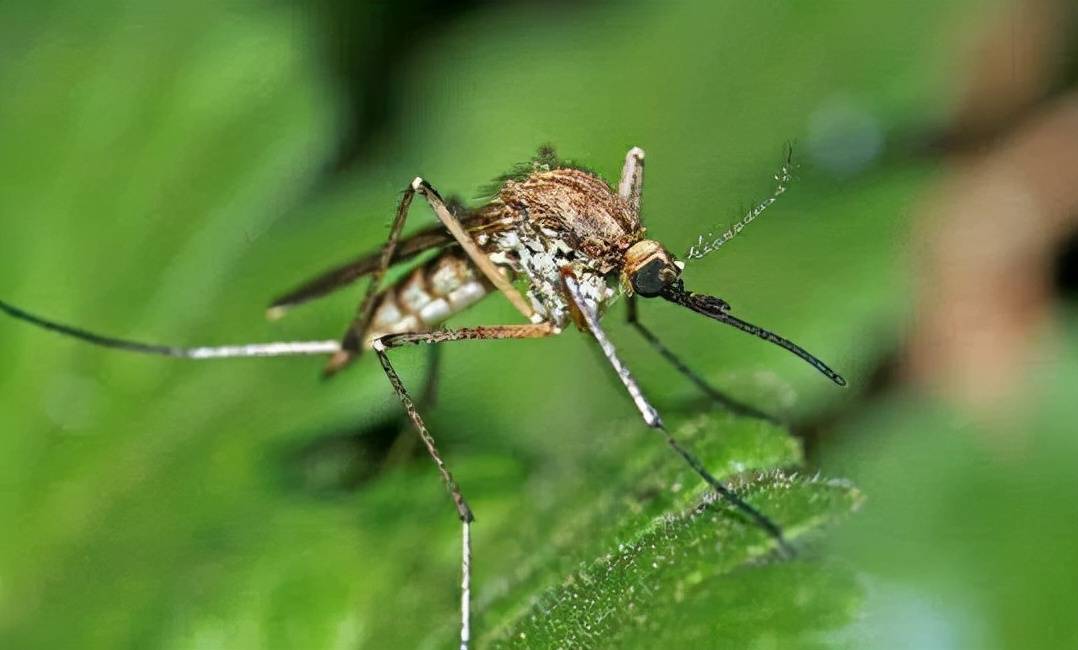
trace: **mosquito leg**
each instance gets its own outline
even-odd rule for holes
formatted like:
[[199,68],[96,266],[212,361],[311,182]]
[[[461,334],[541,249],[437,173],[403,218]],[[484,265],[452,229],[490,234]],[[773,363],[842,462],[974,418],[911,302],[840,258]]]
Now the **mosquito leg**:
[[645,340],[668,362],[679,372],[714,401],[734,414],[752,417],[774,423],[780,423],[779,419],[752,406],[729,397],[709,384],[698,374],[691,369],[661,342],[658,337],[640,322],[638,314],[636,296],[629,296],[627,300],[627,322],[642,335]]
[[615,371],[636,405],[647,425],[660,431],[668,445],[716,492],[776,540],[780,549],[789,556],[794,552],[784,538],[781,528],[772,520],[741,498],[712,475],[698,458],[675,440],[663,424],[657,411],[647,400],[629,371],[617,355],[613,345],[599,325],[597,314],[581,293],[577,281],[567,268],[563,273],[564,286],[568,295],[581,313],[588,328],[596,340],[604,355]]
[[28,312],[0,300],[0,311],[34,326],[95,345],[138,353],[199,360],[210,359],[334,354],[341,349],[338,341],[297,341],[215,346],[185,347],[145,343],[103,335],[61,323]]
[[462,589],[461,612],[461,650],[467,650],[470,639],[470,571],[471,564],[470,527],[475,518],[463,494],[443,459],[416,406],[389,360],[382,339],[376,339],[371,345],[378,356],[384,371],[407,414],[418,432],[422,441],[433,460],[453,500],[459,518],[462,524]]
[[[417,400],[420,411],[425,412],[436,405],[439,376],[441,365],[441,346],[433,345],[428,348],[428,360],[424,387]],[[413,435],[410,427],[403,426],[386,454],[384,465],[388,467],[393,467],[404,461],[413,457],[418,439]]]
[[371,345],[378,357],[383,369],[404,409],[433,460],[452,498],[458,515],[462,523],[462,539],[461,650],[467,650],[470,639],[471,542],[470,529],[474,516],[459,486],[451,474],[417,408],[391,363],[387,353],[389,349],[412,344],[432,344],[463,340],[481,340],[538,338],[557,333],[556,329],[548,323],[466,328],[425,333],[411,333],[387,335],[374,340]]
[[618,188],[619,196],[630,204],[634,214],[639,215],[644,173],[644,163],[645,153],[640,147],[633,147],[626,155],[625,161]]
[[456,217],[451,213],[438,193],[431,185],[418,176],[412,183],[411,188],[425,198],[436,215],[457,241],[470,259],[483,274],[509,301],[525,318],[535,323],[540,322],[541,318],[521,294],[482,250]]
[[331,374],[341,369],[355,356],[361,351],[361,343],[369,326],[381,287],[381,282],[394,256],[415,193],[414,184],[406,188],[400,200],[388,238],[381,251],[377,266],[373,272],[367,290],[345,335],[342,344],[342,349],[331,358],[325,369],[326,375]]
[[371,274],[371,282],[342,343],[342,350],[333,355],[326,368],[326,374],[332,374],[340,369],[359,353],[380,295],[382,278],[393,260],[411,204],[416,193],[424,197],[438,218],[484,276],[527,318],[536,323],[539,318],[531,306],[479,247],[434,188],[420,177],[416,177],[406,189],[399,204],[387,241],[383,247],[377,267]]

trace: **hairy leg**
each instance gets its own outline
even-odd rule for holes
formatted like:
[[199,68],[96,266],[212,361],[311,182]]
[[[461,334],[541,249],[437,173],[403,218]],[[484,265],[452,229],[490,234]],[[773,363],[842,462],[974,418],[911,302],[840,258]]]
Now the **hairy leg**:
[[425,198],[436,215],[457,241],[470,259],[483,274],[509,301],[525,318],[535,323],[540,319],[531,306],[482,250],[456,217],[451,213],[438,193],[431,185],[418,176],[412,183],[411,187]]
[[398,205],[388,238],[383,246],[377,268],[371,273],[369,285],[353,319],[347,330],[342,343],[342,349],[331,358],[325,369],[326,374],[331,374],[343,368],[361,349],[361,344],[368,329],[377,301],[377,297],[382,289],[381,284],[398,245],[415,192],[414,186],[409,185],[405,190]]
[[466,328],[425,333],[408,333],[383,336],[373,341],[372,346],[393,389],[436,466],[450,494],[462,525],[462,561],[461,568],[462,582],[461,605],[461,649],[467,650],[470,640],[471,541],[471,524],[474,520],[474,515],[462,492],[437,448],[434,439],[422,418],[418,408],[389,360],[388,350],[406,345],[433,344],[452,341],[539,338],[557,333],[557,329],[547,323]]
[[[439,380],[441,369],[441,346],[433,345],[428,348],[428,358],[425,381],[417,401],[419,411],[426,412],[436,405]],[[412,458],[417,450],[418,438],[414,435],[409,421],[408,425],[402,426],[385,456],[384,465],[388,467],[392,467]]]
[[367,291],[345,335],[341,348],[330,360],[325,370],[326,374],[332,374],[344,367],[362,350],[362,343],[367,334],[382,287],[382,280],[392,261],[400,242],[402,232],[414,197],[417,193],[424,198],[439,220],[466,253],[471,261],[496,288],[529,320],[536,322],[538,318],[530,305],[481,249],[434,188],[422,178],[416,177],[405,190],[399,203],[387,240],[382,249],[377,268],[372,272]]

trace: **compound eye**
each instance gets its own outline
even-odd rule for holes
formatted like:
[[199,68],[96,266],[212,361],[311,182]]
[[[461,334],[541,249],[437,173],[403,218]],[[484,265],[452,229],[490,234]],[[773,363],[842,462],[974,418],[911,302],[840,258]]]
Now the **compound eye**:
[[677,273],[673,270],[661,259],[654,259],[641,267],[632,275],[631,280],[634,291],[641,296],[648,297],[658,296],[665,287],[677,278]]

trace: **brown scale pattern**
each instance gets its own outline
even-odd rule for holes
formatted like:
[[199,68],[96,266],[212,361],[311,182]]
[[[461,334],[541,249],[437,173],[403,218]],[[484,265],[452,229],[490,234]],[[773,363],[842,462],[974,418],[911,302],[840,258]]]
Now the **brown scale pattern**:
[[597,262],[600,272],[606,273],[618,267],[626,250],[642,236],[643,230],[639,221],[626,201],[620,197],[600,178],[588,172],[576,169],[563,168],[549,171],[538,171],[519,181],[507,181],[500,190],[497,199],[485,208],[482,212],[499,212],[510,215],[525,215],[532,224],[556,233],[574,250]]

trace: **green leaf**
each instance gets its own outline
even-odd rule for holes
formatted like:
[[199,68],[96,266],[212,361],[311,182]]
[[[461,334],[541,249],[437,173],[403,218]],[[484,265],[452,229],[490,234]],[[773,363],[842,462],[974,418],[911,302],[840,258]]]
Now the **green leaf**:
[[[743,590],[751,589],[751,573],[774,560],[774,541],[715,495],[653,432],[639,430],[634,443],[609,446],[589,462],[587,471],[569,472],[577,479],[559,482],[561,497],[549,512],[538,513],[546,552],[529,555],[515,575],[519,583],[489,605],[482,623],[490,628],[481,640],[512,647],[652,647],[656,636],[681,643],[726,642],[745,637],[750,631],[725,625],[725,606],[687,626],[684,613],[704,611],[711,602],[717,607],[728,600],[727,579]],[[859,491],[844,483],[772,468],[800,464],[800,448],[783,429],[754,420],[710,413],[680,422],[672,434],[696,450],[705,463],[733,486],[740,495],[783,526],[790,540],[798,540],[847,514],[861,503]],[[773,604],[797,599],[796,590],[815,589],[816,584],[789,584],[774,590],[753,592],[753,601]],[[815,631],[817,624],[796,623],[792,615],[787,621],[789,633]],[[819,567],[801,560],[792,571],[811,576]],[[831,600],[850,600],[856,591],[850,586],[832,593]],[[578,511],[572,507],[575,495],[587,494],[589,506]],[[770,569],[769,576],[785,571]]]

